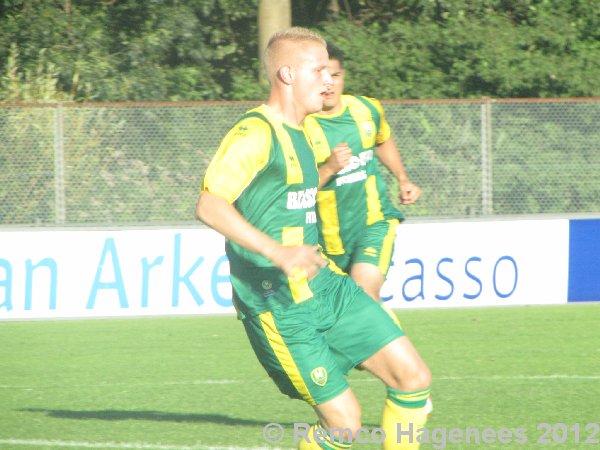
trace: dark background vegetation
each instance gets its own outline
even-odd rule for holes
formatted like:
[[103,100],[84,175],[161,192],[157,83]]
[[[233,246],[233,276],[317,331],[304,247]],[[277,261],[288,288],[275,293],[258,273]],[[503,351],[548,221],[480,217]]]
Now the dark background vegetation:
[[[576,97],[600,96],[600,3],[596,0],[292,0],[292,24],[314,28],[339,45],[347,53],[349,74],[347,91],[373,95],[383,99],[470,98],[488,96],[497,98]],[[122,101],[255,100],[264,98],[266,87],[259,83],[257,0],[2,0],[0,4],[0,102],[90,101],[95,102]]]

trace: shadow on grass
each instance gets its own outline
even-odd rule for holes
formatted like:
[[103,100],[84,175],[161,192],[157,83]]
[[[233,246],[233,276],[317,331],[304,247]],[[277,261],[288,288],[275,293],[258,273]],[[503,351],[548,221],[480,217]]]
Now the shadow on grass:
[[[238,426],[264,426],[270,421],[262,421],[251,419],[237,418],[219,414],[175,413],[156,411],[112,410],[73,410],[55,409],[27,408],[19,410],[23,412],[41,413],[53,418],[81,420],[96,420],[113,421],[136,420],[175,422],[210,423],[216,424]],[[294,423],[288,423],[278,422],[280,425],[293,427]]]

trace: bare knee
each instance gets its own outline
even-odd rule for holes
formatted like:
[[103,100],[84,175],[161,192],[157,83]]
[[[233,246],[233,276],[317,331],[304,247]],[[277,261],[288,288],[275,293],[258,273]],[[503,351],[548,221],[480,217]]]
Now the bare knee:
[[362,420],[360,407],[351,407],[347,409],[342,409],[332,412],[321,418],[322,425],[327,430],[350,430],[353,437],[362,425],[361,420]]
[[385,381],[388,386],[397,390],[407,392],[422,390],[430,387],[431,383],[431,373],[428,367],[420,357],[404,360],[403,365],[397,365],[392,369],[389,377]]
[[389,386],[399,390],[408,392],[426,389],[430,387],[431,383],[431,372],[427,365],[423,361],[419,361],[412,366],[406,368],[405,373],[394,377],[396,386]]
[[431,383],[431,372],[427,366],[406,336],[392,342],[363,363],[363,367],[368,370],[383,381],[387,386],[397,390],[407,392],[420,390],[428,388]]
[[348,439],[350,437],[342,435],[350,433],[353,438],[362,425],[361,420],[361,409],[357,400],[352,392],[349,390],[336,398],[315,407],[323,428],[328,431],[333,430],[335,433],[334,438]]

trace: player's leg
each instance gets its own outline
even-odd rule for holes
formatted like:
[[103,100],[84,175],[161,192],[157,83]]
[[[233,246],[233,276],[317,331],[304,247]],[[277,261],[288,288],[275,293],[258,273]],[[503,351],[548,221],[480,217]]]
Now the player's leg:
[[383,220],[369,226],[365,229],[363,234],[358,240],[353,251],[352,262],[349,273],[356,283],[364,289],[370,297],[377,301],[381,301],[380,292],[389,269],[393,253],[397,227],[400,222],[396,219]]
[[[292,398],[301,399],[313,407],[317,414],[319,422],[311,427],[297,442],[300,449],[348,449],[354,433],[361,427],[360,407],[346,380],[344,371],[339,368],[322,333],[314,328],[319,324],[326,327],[327,323],[320,322],[318,308],[309,301],[291,307],[284,311],[274,311],[244,318],[243,322],[252,347],[259,361],[273,380],[281,392]],[[340,430],[331,436],[329,430]]]
[[414,391],[428,388],[431,382],[431,374],[429,369],[407,336],[403,336],[392,341],[370,357],[361,363],[362,367],[379,378],[388,386],[398,390],[410,391]]
[[425,424],[432,405],[429,403],[431,376],[430,371],[408,338],[404,336],[391,342],[361,364],[364,369],[372,373],[383,381],[387,387],[387,396],[382,416],[382,428],[386,433],[386,440],[384,444],[384,449],[419,449],[417,438]]
[[[429,388],[431,377],[429,369],[402,330],[396,316],[381,303],[374,302],[364,292],[360,292],[348,306],[334,327],[328,332],[327,337],[336,357],[339,367],[346,371],[358,365],[371,372],[383,381],[388,388],[382,423],[382,428],[390,438],[386,440],[386,448],[405,449],[419,448],[404,438],[401,446],[396,446],[398,426],[401,431],[410,430],[411,424],[416,438],[418,429],[423,427],[427,415],[426,402],[429,395]],[[348,285],[355,285],[352,280],[348,280]]]
[[352,390],[349,387],[346,391],[334,398],[314,406],[314,409],[317,414],[319,421],[310,428],[307,433],[301,436],[298,445],[299,450],[318,450],[322,449],[327,450],[345,450],[349,449],[356,436],[356,432],[361,428],[361,410],[358,402]]
[[361,286],[370,297],[379,302],[381,301],[380,292],[385,280],[384,275],[377,266],[371,263],[360,262],[352,265],[350,271],[350,275],[360,287]]

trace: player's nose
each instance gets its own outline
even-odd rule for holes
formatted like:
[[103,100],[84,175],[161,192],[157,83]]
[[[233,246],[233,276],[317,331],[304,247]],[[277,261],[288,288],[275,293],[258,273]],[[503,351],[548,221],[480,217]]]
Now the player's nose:
[[323,73],[323,83],[328,90],[331,89],[331,88],[333,84],[333,80],[331,76],[327,70],[324,70]]

